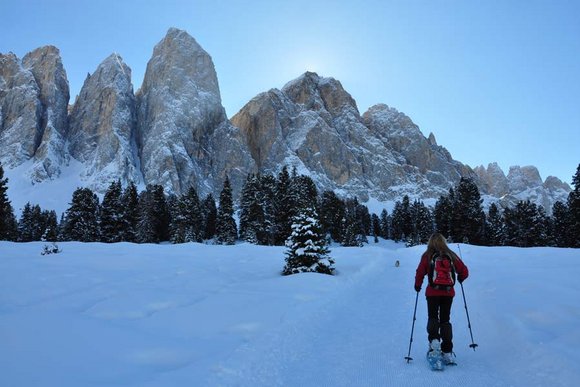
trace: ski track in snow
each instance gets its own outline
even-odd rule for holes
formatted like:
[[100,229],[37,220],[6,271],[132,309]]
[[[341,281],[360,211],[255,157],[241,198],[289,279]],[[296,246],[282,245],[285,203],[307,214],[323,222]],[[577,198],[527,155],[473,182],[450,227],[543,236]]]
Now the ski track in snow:
[[[483,362],[465,351],[465,360],[460,358],[461,366],[448,368],[443,372],[431,372],[425,357],[427,340],[425,330],[426,320],[418,318],[415,328],[412,352],[413,361],[408,364],[405,359],[409,337],[405,338],[405,333],[410,333],[414,300],[409,299],[409,285],[412,270],[385,266],[385,259],[374,259],[348,285],[334,294],[331,304],[321,305],[303,320],[291,320],[257,342],[239,349],[235,356],[221,370],[221,375],[208,381],[207,385],[237,386],[426,386],[434,385],[510,386],[488,371],[493,367],[489,362]],[[397,311],[410,311],[408,315]]]
[[97,244],[62,243],[63,253],[53,256],[40,257],[42,243],[0,243],[0,386],[33,386],[132,386],[147,387],[178,386],[458,386],[568,387],[579,381],[580,311],[580,288],[577,283],[580,266],[580,250],[540,248],[524,249],[463,246],[464,260],[471,270],[470,278],[464,283],[477,350],[473,352],[460,287],[456,291],[451,317],[458,365],[437,373],[430,370],[426,358],[426,303],[423,290],[419,297],[411,354],[413,362],[406,362],[415,298],[413,287],[415,269],[424,246],[409,248],[383,241],[360,248],[332,247],[331,256],[336,259],[337,276],[304,274],[282,277],[283,248],[241,244],[237,246]]

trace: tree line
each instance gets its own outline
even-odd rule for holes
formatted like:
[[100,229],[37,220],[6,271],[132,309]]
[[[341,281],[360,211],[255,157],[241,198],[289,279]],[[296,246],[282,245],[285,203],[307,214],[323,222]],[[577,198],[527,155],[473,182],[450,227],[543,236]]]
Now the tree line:
[[501,208],[494,203],[484,212],[479,189],[471,179],[463,178],[431,207],[405,196],[395,204],[391,214],[385,209],[379,214],[373,214],[355,198],[341,198],[332,191],[319,192],[311,178],[284,167],[278,175],[249,174],[239,197],[238,224],[234,218],[234,201],[230,184],[227,176],[217,202],[211,193],[202,199],[193,187],[180,196],[166,195],[161,185],[149,185],[141,193],[133,183],[123,188],[120,181],[112,182],[100,202],[98,196],[88,188],[79,188],[74,191],[69,207],[58,221],[56,211],[43,210],[37,205],[27,202],[18,221],[6,194],[8,181],[0,164],[0,240],[23,241],[58,241],[159,243],[166,241],[177,243],[210,241],[216,244],[233,244],[238,240],[263,245],[283,245],[294,232],[297,219],[316,215],[322,237],[328,242],[334,241],[344,246],[361,246],[368,242],[368,236],[404,242],[408,245],[425,244],[432,232],[440,232],[451,241],[483,245],[580,247],[580,164],[573,179],[573,187],[566,203],[556,202],[552,209],[552,215],[548,215],[543,207],[524,200],[513,207]]

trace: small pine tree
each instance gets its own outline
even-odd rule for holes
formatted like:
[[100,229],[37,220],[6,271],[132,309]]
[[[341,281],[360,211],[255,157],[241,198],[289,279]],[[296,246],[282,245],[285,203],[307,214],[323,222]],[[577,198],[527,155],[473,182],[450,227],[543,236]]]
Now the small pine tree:
[[169,231],[170,215],[163,187],[159,185],[147,185],[146,190],[139,195],[139,218],[137,236],[138,241],[142,243],[160,243],[158,242],[169,240]]
[[375,243],[379,242],[377,237],[381,235],[381,226],[379,216],[373,213],[371,217],[372,221],[372,234],[374,238]]
[[504,224],[502,216],[496,204],[492,203],[489,208],[488,213],[487,220],[486,235],[487,243],[492,246],[500,246],[504,244]]
[[94,194],[92,190],[88,188],[78,188],[74,191],[70,206],[65,213],[63,232],[63,238],[70,241],[93,242],[100,240],[99,226],[98,222],[100,209],[98,197]]
[[410,210],[412,222],[412,227],[410,235],[408,237],[408,244],[413,245],[426,244],[428,241],[430,236],[433,232],[433,221],[431,211],[425,206],[423,202],[416,200],[411,206]]
[[292,232],[286,242],[286,264],[282,273],[286,275],[309,272],[313,272],[327,274],[333,274],[334,270],[334,261],[329,255],[329,250],[326,245],[326,240],[323,233],[315,210],[311,207],[307,207],[301,209],[297,216],[295,216],[292,226]]
[[44,226],[44,230],[40,240],[44,241],[55,242],[59,239],[58,238],[59,225],[58,224],[56,212],[53,210],[49,211],[43,211],[42,214]]
[[283,245],[290,234],[292,221],[295,211],[295,206],[294,199],[291,188],[291,178],[285,165],[279,174],[277,179],[275,196],[276,198],[274,209],[275,229],[275,236],[274,240],[276,245]]
[[206,241],[214,238],[216,234],[217,210],[215,200],[211,192],[205,199],[202,204],[203,230],[203,237]]
[[364,212],[363,207],[366,209],[366,207],[359,204],[358,199],[356,198],[347,199],[345,205],[345,215],[342,223],[343,227],[342,236],[343,234],[343,239],[340,243],[344,246],[356,246],[361,247],[368,242],[366,236],[366,232],[364,224],[364,217],[365,213],[368,213],[368,209]]
[[121,201],[123,210],[123,215],[124,231],[123,240],[130,242],[137,242],[137,230],[139,222],[139,196],[136,186],[132,181],[125,189],[121,197]]
[[557,201],[552,208],[553,230],[553,242],[555,246],[560,247],[571,247],[570,244],[569,231],[571,227],[570,214],[567,205],[559,201]]
[[17,223],[11,203],[7,195],[8,185],[8,178],[4,178],[4,172],[1,162],[0,164],[0,240],[16,240],[18,235]]
[[231,186],[227,175],[220,195],[216,226],[216,237],[217,235],[216,243],[220,244],[233,245],[237,238],[237,227],[233,216],[234,212]]
[[105,194],[101,207],[101,237],[103,242],[113,243],[122,241],[124,237],[126,225],[124,219],[124,210],[122,200],[122,188],[120,180],[111,182]]
[[580,165],[579,163],[575,174],[572,179],[572,184],[574,188],[569,194],[567,204],[569,212],[570,226],[568,234],[567,232],[568,245],[571,247],[580,247]]
[[321,225],[325,233],[330,235],[331,239],[337,242],[341,242],[343,239],[342,231],[343,231],[342,223],[345,216],[345,203],[332,191],[324,191],[321,198],[319,208],[319,212]]
[[455,191],[456,197],[453,209],[453,215],[451,227],[453,240],[465,241],[474,244],[482,244],[484,240],[484,236],[485,214],[482,207],[482,200],[477,186],[473,180],[469,178],[462,177]]
[[390,237],[390,218],[387,210],[383,209],[381,212],[380,219],[380,236],[385,239],[389,239]]

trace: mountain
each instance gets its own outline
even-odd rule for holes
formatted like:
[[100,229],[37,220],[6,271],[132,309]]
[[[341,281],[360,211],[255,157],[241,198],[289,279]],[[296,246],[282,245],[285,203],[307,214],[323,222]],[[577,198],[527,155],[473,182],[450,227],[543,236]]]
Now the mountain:
[[254,98],[232,118],[232,123],[242,129],[251,153],[261,171],[274,173],[284,164],[294,165],[314,178],[319,188],[337,190],[356,196],[365,201],[372,197],[380,201],[394,200],[405,194],[417,197],[437,197],[444,193],[464,175],[473,173],[469,168],[453,160],[445,149],[429,142],[408,117],[385,105],[375,105],[361,117],[354,99],[345,91],[340,82],[332,78],[323,78],[314,73],[309,72],[283,86],[282,90],[273,89]]
[[118,54],[112,54],[99,65],[93,74],[88,75],[71,112],[70,119],[70,130],[68,136],[68,150],[71,156],[83,164],[82,178],[92,182],[92,186],[101,192],[106,189],[112,180],[120,179],[124,183],[131,181],[140,184],[143,180],[141,174],[136,142],[136,102],[131,81],[131,71]]
[[61,167],[67,163],[68,156],[64,148],[66,135],[68,128],[68,114],[69,88],[67,78],[58,49],[53,46],[45,46],[28,53],[21,61],[12,53],[0,56],[0,161],[9,167],[15,167],[26,161],[32,162],[27,172],[31,182],[39,182],[49,179],[59,178]]
[[[52,46],[38,48],[20,60],[12,53],[0,54],[0,159],[13,183],[17,180],[17,193],[9,193],[17,209],[29,199],[43,205],[44,197],[51,196],[50,209],[59,199],[65,207],[74,188],[81,184],[103,193],[112,180],[119,179],[125,184],[132,181],[140,185],[161,184],[168,193],[182,194],[192,185],[202,194],[219,193],[226,175],[230,177],[235,194],[239,193],[248,173],[278,173],[284,164],[312,177],[320,190],[333,190],[342,195],[387,204],[399,199],[404,195],[433,202],[465,176],[474,178],[487,202],[496,201],[508,204],[529,198],[549,210],[556,200],[565,200],[571,187],[554,177],[548,177],[543,183],[535,167],[512,167],[507,177],[496,164],[473,169],[454,159],[431,132],[427,138],[408,116],[384,104],[375,105],[361,115],[355,101],[338,80],[308,72],[289,82],[281,89],[272,89],[256,96],[229,120],[222,105],[218,79],[211,56],[185,31],[171,28],[153,50],[141,88],[135,94],[131,82],[131,70],[116,53],[110,55],[86,79],[79,95],[70,107],[68,82],[58,49]],[[45,192],[58,192],[55,197]]]
[[168,192],[183,193],[192,185],[203,193],[220,191],[227,173],[235,187],[240,187],[248,172],[254,170],[255,165],[242,140],[240,131],[229,123],[222,105],[216,72],[211,57],[186,31],[171,28],[164,39],[155,46],[152,57],[148,63],[143,84],[137,95],[138,112],[139,151],[145,182],[163,185]]

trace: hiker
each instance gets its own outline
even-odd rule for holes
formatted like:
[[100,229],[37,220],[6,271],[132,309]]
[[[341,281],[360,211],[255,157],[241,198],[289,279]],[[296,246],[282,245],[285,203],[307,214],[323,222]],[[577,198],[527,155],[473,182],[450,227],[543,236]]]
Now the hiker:
[[445,237],[439,233],[435,233],[430,237],[427,247],[417,268],[414,287],[416,292],[420,292],[425,275],[429,275],[429,283],[426,288],[426,295],[428,310],[428,317],[427,328],[429,344],[429,352],[442,350],[443,360],[446,364],[454,364],[452,357],[452,326],[450,322],[451,307],[455,293],[454,286],[456,277],[461,284],[469,275],[467,266],[461,260],[447,245]]

